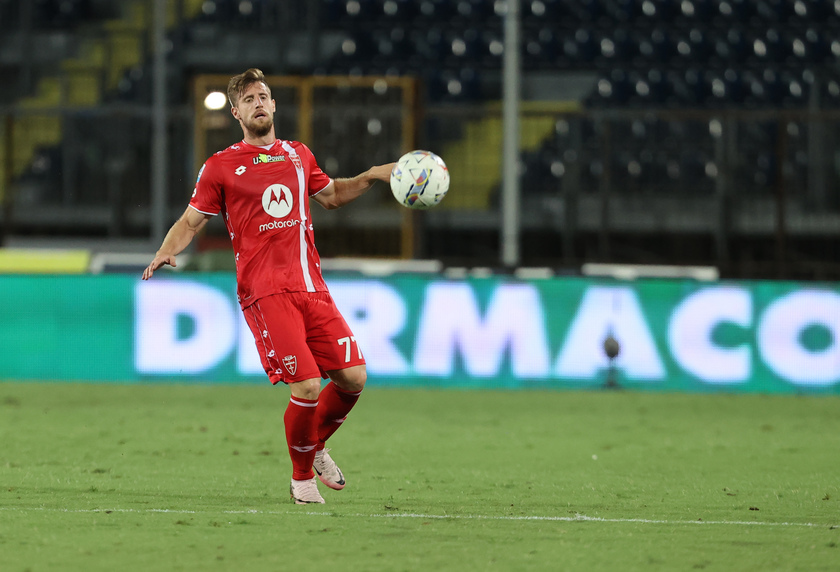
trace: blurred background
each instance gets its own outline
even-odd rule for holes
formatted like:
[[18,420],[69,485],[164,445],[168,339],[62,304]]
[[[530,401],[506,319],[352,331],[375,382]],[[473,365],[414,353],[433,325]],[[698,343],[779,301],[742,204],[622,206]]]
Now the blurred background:
[[[331,177],[351,176],[417,147],[433,150],[446,160],[453,178],[450,193],[438,209],[418,214],[400,208],[384,187],[341,212],[313,212],[322,258],[363,257],[429,260],[470,268],[543,267],[552,273],[577,274],[587,264],[688,265],[714,269],[722,278],[832,280],[840,277],[836,253],[840,231],[840,0],[523,0],[518,3],[485,0],[0,0],[0,181],[2,244],[8,248],[71,248],[146,260],[188,202],[198,168],[207,156],[242,137],[225,101],[215,110],[211,93],[225,88],[229,76],[255,66],[269,74],[277,103],[277,136],[306,142]],[[194,248],[203,269],[231,268],[225,233],[212,225]],[[516,124],[506,124],[504,98],[518,111]],[[513,239],[518,247],[506,254],[503,245]],[[506,167],[515,174],[503,185]],[[505,219],[512,203],[517,216]]]

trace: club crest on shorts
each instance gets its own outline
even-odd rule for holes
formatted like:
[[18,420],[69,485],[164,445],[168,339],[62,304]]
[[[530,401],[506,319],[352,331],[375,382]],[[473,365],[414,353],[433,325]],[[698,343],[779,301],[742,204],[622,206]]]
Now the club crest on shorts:
[[290,375],[294,375],[296,371],[297,364],[296,360],[296,356],[292,355],[287,355],[282,360],[284,365],[288,371]]

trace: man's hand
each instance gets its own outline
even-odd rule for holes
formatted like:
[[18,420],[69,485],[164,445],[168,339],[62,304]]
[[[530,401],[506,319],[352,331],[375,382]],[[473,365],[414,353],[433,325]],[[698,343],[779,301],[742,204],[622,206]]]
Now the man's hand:
[[368,172],[368,176],[373,180],[379,180],[387,182],[390,180],[390,175],[395,163],[388,163],[388,164],[371,167]]
[[153,273],[165,264],[176,267],[176,257],[173,255],[157,254],[151,263],[144,271],[142,277],[143,280],[147,280],[152,277]]
[[205,225],[213,215],[202,213],[188,206],[183,214],[169,230],[161,246],[150,265],[143,272],[142,279],[147,280],[152,277],[153,273],[165,264],[176,267],[176,255],[182,252],[189,244],[194,237]]

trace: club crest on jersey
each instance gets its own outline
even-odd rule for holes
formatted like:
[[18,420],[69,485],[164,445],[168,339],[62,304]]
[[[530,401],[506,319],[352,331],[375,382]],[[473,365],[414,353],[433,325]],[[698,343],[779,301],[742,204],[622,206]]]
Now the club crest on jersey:
[[298,169],[302,169],[302,163],[299,156],[296,154],[292,154],[294,155],[290,155],[291,160],[296,168]]
[[295,355],[287,355],[282,360],[284,365],[288,371],[290,375],[295,375],[297,364]]
[[286,159],[284,155],[268,155],[262,153],[253,158],[253,164],[258,165],[264,163],[285,162]]

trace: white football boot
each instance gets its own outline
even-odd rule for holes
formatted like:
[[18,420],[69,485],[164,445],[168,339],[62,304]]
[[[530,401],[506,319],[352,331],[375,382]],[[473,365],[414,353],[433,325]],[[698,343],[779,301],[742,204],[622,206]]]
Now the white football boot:
[[335,490],[340,490],[344,488],[346,483],[342,473],[329,454],[329,449],[324,449],[317,452],[313,464],[313,468],[321,482],[327,486]]
[[318,490],[316,477],[314,477],[307,480],[291,480],[290,490],[290,494],[295,504],[326,503]]

